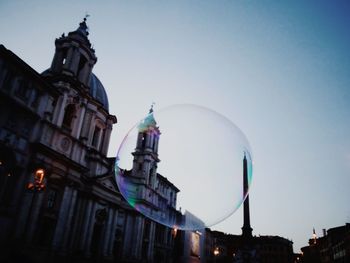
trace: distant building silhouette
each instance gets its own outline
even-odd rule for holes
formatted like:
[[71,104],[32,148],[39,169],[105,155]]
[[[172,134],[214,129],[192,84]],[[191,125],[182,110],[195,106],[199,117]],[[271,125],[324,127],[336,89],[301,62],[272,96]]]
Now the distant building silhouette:
[[296,258],[293,252],[293,242],[282,237],[266,235],[267,236],[253,236],[250,222],[249,199],[249,195],[247,195],[248,187],[248,180],[249,168],[246,156],[243,157],[243,195],[246,196],[243,206],[243,220],[242,235],[236,235],[228,234],[217,231],[206,230],[206,246],[207,262],[224,263],[238,262],[245,263],[253,263],[257,262],[272,263],[291,263],[296,262]]
[[337,262],[350,262],[350,224],[347,223],[343,226],[335,227],[327,230],[323,230],[323,236],[321,237],[316,236],[315,230],[313,230],[313,236],[309,241],[309,245],[301,248],[302,254],[300,262],[307,263],[322,262],[320,263]]

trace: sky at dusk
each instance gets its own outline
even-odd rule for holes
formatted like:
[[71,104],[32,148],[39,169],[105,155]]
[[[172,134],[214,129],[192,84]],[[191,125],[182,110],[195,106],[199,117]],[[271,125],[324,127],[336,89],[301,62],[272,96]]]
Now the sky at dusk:
[[[147,113],[152,102],[156,102],[155,109],[175,104],[187,103],[205,106],[223,115],[237,125],[249,140],[252,149],[254,164],[253,179],[250,195],[251,222],[254,235],[279,235],[294,241],[294,252],[306,245],[314,227],[320,236],[323,230],[350,222],[350,83],[350,5],[348,1],[138,1],[8,1],[0,0],[0,42],[40,73],[49,68],[54,54],[54,40],[63,34],[75,30],[87,11],[90,15],[87,22],[90,29],[89,38],[95,49],[98,60],[93,71],[103,83],[109,98],[110,113],[117,116],[118,122],[114,127],[108,156],[115,156],[121,141],[129,129]],[[229,233],[240,234],[243,216],[241,208],[229,218],[212,228]],[[219,172],[213,175],[218,182],[221,176]],[[212,151],[211,158],[221,158]],[[221,196],[220,191],[210,194]],[[227,167],[219,167],[224,172]]]

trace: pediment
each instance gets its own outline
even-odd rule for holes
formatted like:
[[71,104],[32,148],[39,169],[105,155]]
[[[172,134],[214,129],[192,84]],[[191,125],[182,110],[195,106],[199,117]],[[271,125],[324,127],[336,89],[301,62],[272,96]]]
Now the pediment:
[[116,192],[119,191],[118,188],[117,184],[115,180],[115,178],[113,174],[110,174],[97,179],[97,183],[103,186],[104,187]]

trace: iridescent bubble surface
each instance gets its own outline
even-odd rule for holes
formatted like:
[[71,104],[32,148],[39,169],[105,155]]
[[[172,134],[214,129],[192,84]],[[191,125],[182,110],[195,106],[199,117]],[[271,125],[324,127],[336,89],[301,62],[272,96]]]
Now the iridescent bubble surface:
[[243,193],[243,160],[245,155],[248,162],[248,185],[250,186],[252,179],[252,164],[251,151],[248,140],[240,129],[232,122],[222,115],[210,109],[200,106],[188,104],[183,104],[172,106],[156,111],[151,110],[149,114],[141,120],[128,132],[119,148],[116,159],[115,174],[117,183],[121,193],[131,206],[147,217],[155,221],[167,226],[185,230],[197,230],[212,226],[222,221],[234,213],[242,203],[249,192]]

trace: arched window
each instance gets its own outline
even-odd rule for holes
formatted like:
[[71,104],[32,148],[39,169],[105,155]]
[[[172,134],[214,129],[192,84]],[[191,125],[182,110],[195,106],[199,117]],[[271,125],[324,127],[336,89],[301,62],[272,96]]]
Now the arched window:
[[83,79],[86,74],[86,70],[85,65],[87,64],[87,60],[81,53],[80,57],[79,62],[77,75],[79,80],[83,82]]
[[66,106],[63,121],[62,126],[66,128],[71,129],[73,119],[75,116],[75,106],[74,104],[70,104]]
[[96,148],[98,148],[100,140],[101,128],[97,126],[96,125],[93,135],[92,142],[92,146]]
[[105,133],[105,127],[106,127],[104,123],[101,119],[96,118],[95,121],[95,127],[94,127],[91,139],[91,146],[95,148],[97,150],[102,150],[102,147],[104,143]]

